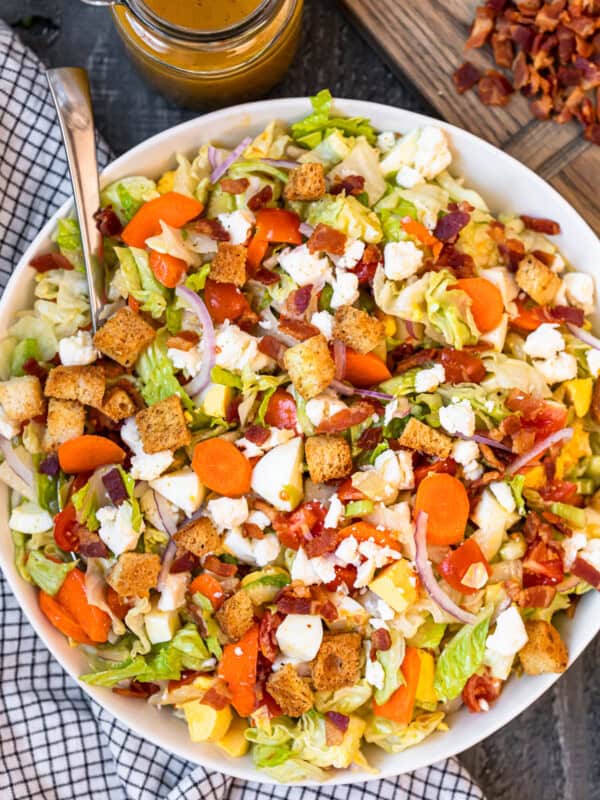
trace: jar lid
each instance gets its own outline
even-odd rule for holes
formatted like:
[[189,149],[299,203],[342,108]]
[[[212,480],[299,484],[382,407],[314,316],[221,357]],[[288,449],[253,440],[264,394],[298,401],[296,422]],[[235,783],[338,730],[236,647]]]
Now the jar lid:
[[210,37],[234,34],[256,21],[267,7],[273,4],[271,0],[199,0],[129,0],[130,8],[159,27],[168,28],[181,35]]

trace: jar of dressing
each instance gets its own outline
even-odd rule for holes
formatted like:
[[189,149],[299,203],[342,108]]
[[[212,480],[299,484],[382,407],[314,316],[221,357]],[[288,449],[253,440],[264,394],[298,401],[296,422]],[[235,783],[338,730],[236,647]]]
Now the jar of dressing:
[[158,90],[179,103],[191,107],[218,106],[255,98],[267,92],[286,72],[296,52],[301,26],[303,0],[127,0],[104,3],[100,0],[86,0],[94,4],[110,4],[116,27],[132,60],[143,74]]

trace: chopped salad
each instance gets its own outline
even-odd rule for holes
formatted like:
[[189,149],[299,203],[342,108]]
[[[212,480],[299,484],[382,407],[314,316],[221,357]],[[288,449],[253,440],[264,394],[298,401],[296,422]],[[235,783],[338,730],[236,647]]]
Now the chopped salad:
[[569,657],[554,615],[574,612],[578,596],[600,585],[600,343],[589,331],[595,291],[592,277],[567,264],[551,238],[560,231],[559,221],[491,212],[483,198],[452,171],[451,141],[443,129],[431,125],[407,132],[376,131],[368,119],[338,117],[328,91],[320,92],[308,117],[285,128],[276,122],[232,149],[205,143],[192,158],[177,154],[175,166],[156,181],[144,176],[125,177],[105,187],[96,221],[104,238],[106,293],[102,326],[92,335],[77,220],[59,220],[53,250],[32,260],[35,299],[31,308],[17,314],[0,346],[0,477],[11,491],[10,527],[19,575],[38,588],[39,606],[50,622],[82,650],[90,664],[81,681],[170,710],[186,722],[193,742],[212,742],[233,758],[247,754],[276,780],[326,779],[335,769],[368,766],[365,744],[397,754],[452,724],[449,714],[463,704],[473,713],[487,712],[512,674],[564,671]]

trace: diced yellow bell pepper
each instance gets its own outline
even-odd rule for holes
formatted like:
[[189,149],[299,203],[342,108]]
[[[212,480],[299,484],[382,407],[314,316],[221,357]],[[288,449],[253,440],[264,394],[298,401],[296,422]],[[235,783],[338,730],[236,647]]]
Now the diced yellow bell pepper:
[[202,410],[209,416],[222,418],[226,416],[228,407],[233,397],[233,391],[232,387],[227,386],[220,384],[211,384],[206,391],[202,400]]
[[590,378],[567,380],[564,385],[569,399],[575,410],[576,415],[581,418],[585,416],[588,412],[591,404],[593,387],[593,380]]
[[248,728],[247,720],[237,717],[233,720],[227,732],[216,744],[230,757],[237,758],[244,756],[247,752],[249,748],[249,743],[245,736],[245,732]]
[[416,700],[417,704],[422,704],[429,705],[437,703],[438,699],[434,686],[435,663],[432,654],[419,648],[418,652],[421,664],[420,667],[419,678],[416,691]]
[[556,460],[555,477],[558,480],[563,480],[568,472],[576,465],[579,460],[592,454],[589,442],[589,433],[583,430],[583,426],[580,421],[576,421],[573,425],[573,437],[562,448]]
[[415,573],[406,559],[402,559],[383,569],[369,585],[370,589],[381,598],[394,610],[399,613],[403,613],[406,609],[416,601],[418,582]]
[[393,316],[383,313],[385,312],[378,311],[377,315],[384,326],[384,333],[385,337],[394,337],[397,332],[397,326],[395,318]]
[[534,489],[538,489],[543,487],[547,481],[547,477],[543,466],[539,465],[530,469],[525,475],[524,488]]
[[181,705],[189,728],[190,737],[193,742],[200,742],[209,741],[216,742],[222,739],[227,732],[232,720],[232,713],[229,705],[219,711],[198,700],[193,700]]
[[161,194],[165,194],[174,190],[174,186],[175,170],[171,170],[164,173],[159,180],[157,186],[157,191]]

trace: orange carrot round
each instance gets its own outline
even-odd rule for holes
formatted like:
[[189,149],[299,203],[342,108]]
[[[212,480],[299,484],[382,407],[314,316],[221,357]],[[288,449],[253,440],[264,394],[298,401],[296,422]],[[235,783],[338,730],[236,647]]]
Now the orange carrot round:
[[224,680],[227,684],[232,696],[232,704],[240,716],[247,717],[254,711],[256,704],[256,689],[259,627],[256,623],[239,641],[226,645],[223,649],[223,655],[218,668],[218,676]]
[[111,618],[106,612],[88,602],[85,587],[85,576],[78,568],[69,572],[55,598],[58,603],[72,616],[91,640],[95,642],[106,642],[111,628]]
[[70,440],[59,446],[58,451],[59,464],[62,470],[67,473],[76,473],[92,471],[98,467],[115,463],[122,463],[125,457],[125,453],[123,449],[110,439],[96,435],[81,435]]
[[471,298],[471,310],[476,325],[480,332],[484,333],[492,330],[501,322],[504,311],[504,305],[501,291],[492,283],[485,278],[476,277],[459,279],[451,288],[456,288],[465,292]]
[[372,539],[380,546],[387,546],[394,549],[398,549],[399,542],[392,532],[387,530],[381,530],[373,525],[364,521],[360,521],[342,528],[339,532],[340,539],[344,539],[352,536],[359,542],[363,542]]
[[83,629],[73,617],[50,595],[43,591],[39,591],[39,602],[40,608],[44,614],[52,624],[56,628],[62,633],[75,641],[84,644],[93,644],[92,640],[87,636]]
[[354,385],[360,388],[364,388],[378,384],[391,378],[391,374],[385,363],[377,356],[372,353],[361,354],[350,348],[346,348],[346,360],[344,378]]
[[199,443],[195,446],[192,462],[192,466],[202,484],[213,491],[225,496],[234,497],[239,497],[247,493],[250,488],[252,472],[252,466],[249,461],[237,447],[230,441],[219,438],[213,438]]
[[412,719],[421,666],[418,649],[413,647],[407,647],[404,659],[400,667],[406,683],[398,688],[385,704],[379,705],[373,701],[373,708],[374,714],[391,720],[402,725],[408,725]]
[[160,224],[161,220],[172,227],[179,228],[202,213],[203,205],[195,199],[176,192],[169,192],[143,204],[124,229],[122,233],[122,239],[127,245],[144,249],[146,240],[152,236],[160,234],[161,230]]
[[470,506],[468,497],[465,487],[458,479],[447,473],[430,473],[418,486],[414,510],[415,516],[421,511],[428,513],[427,539],[430,544],[437,545],[446,545],[459,543],[463,538],[469,514]]
[[210,600],[215,611],[221,606],[225,598],[223,588],[217,579],[207,573],[203,573],[194,578],[189,587],[190,594],[200,593]]
[[156,251],[151,251],[149,262],[154,275],[161,284],[168,288],[175,288],[179,283],[187,270],[187,265],[185,261],[165,253],[159,253]]

